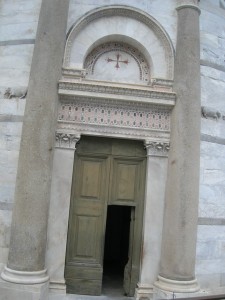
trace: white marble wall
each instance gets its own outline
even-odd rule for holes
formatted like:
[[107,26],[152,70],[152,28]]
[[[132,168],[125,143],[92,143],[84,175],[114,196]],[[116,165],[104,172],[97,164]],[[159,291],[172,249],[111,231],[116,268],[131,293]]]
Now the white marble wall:
[[225,263],[225,163],[225,104],[225,35],[225,9],[222,8],[219,0],[206,0],[200,2],[202,12],[200,17],[201,29],[201,62],[202,106],[206,107],[211,113],[206,117],[202,117],[202,121],[201,166],[201,171],[199,214],[199,224],[198,233],[196,274],[202,289],[218,289],[225,286],[225,273],[224,269]]
[[[220,118],[202,118],[202,134],[207,136],[209,141],[202,141],[201,152],[201,179],[200,192],[199,221],[196,273],[202,288],[225,286],[224,266],[225,262],[225,172],[225,121],[223,117],[225,113],[224,97],[225,91],[225,12],[219,0],[204,0],[199,3],[202,11],[200,18],[201,26],[201,53],[202,105],[220,113]],[[13,202],[16,172],[25,99],[18,99],[26,90],[28,84],[30,68],[41,0],[9,0],[0,2],[0,130],[0,266],[6,262],[7,258],[10,230],[12,204]],[[134,6],[152,15],[166,30],[175,45],[176,41],[176,13],[175,9],[176,1],[168,0],[122,0],[118,1],[112,0],[71,0],[68,24],[68,29],[82,16],[89,11],[100,6],[116,4]],[[10,87],[12,96],[9,100],[4,92]]]
[[7,261],[10,232],[11,217],[14,195],[15,182],[19,150],[23,116],[25,105],[25,98],[20,99],[25,93],[27,89],[35,37],[36,33],[38,17],[40,8],[41,0],[9,0],[5,1],[0,1],[0,269]]

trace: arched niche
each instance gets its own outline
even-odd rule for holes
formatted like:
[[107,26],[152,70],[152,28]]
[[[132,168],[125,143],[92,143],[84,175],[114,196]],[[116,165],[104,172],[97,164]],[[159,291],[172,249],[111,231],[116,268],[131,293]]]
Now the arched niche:
[[138,49],[145,57],[151,70],[151,78],[159,78],[173,80],[174,54],[172,43],[166,32],[158,22],[152,17],[146,13],[137,9],[126,6],[106,6],[94,10],[85,15],[76,23],[72,27],[69,32],[66,44],[63,68],[73,69],[83,69],[85,60],[90,51],[99,45],[103,42],[116,41],[122,41]]
[[85,58],[84,67],[86,71],[86,78],[96,80],[118,82],[138,84],[144,84],[146,85],[150,83],[150,65],[148,61],[139,49],[128,44],[123,41],[118,41],[118,38],[101,44],[93,49]]

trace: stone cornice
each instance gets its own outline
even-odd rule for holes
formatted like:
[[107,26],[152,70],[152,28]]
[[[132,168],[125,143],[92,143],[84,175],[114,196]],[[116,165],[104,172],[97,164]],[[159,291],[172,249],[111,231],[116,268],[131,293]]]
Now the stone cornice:
[[[126,84],[124,85],[91,81],[80,81],[70,80],[59,80],[59,94],[61,98],[66,97],[74,97],[97,98],[128,101],[132,101],[140,103],[148,103],[161,105],[173,107],[175,104],[176,94],[168,90],[170,85],[171,85],[171,81],[166,82],[167,83],[167,87],[165,87],[165,81],[155,79],[153,83],[155,85],[149,87],[137,85],[130,85]],[[162,87],[164,87],[164,91],[163,92]]]

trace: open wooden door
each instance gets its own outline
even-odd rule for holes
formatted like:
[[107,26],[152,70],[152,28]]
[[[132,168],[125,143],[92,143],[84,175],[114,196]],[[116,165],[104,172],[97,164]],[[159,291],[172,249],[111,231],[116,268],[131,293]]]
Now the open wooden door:
[[68,234],[67,254],[65,274],[67,289],[68,293],[99,295],[101,294],[103,266],[102,262],[103,256],[104,233],[105,225],[105,212],[108,196],[108,161],[106,156],[102,156],[87,155],[83,156],[78,154],[76,158],[74,185],[72,194],[72,198],[70,212],[70,218]]
[[100,295],[102,286],[104,248],[107,207],[109,205],[130,207],[131,213],[131,217],[129,243],[129,252],[124,273],[124,292],[129,296],[133,296],[139,275],[141,248],[143,207],[145,172],[145,151],[141,142],[102,138],[90,137],[83,137],[75,155],[75,161],[68,233],[65,275],[67,289],[67,293],[83,294],[90,295]]

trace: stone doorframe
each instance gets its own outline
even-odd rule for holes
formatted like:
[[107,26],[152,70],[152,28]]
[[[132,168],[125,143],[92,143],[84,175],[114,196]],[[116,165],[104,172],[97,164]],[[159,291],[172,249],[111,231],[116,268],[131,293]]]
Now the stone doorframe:
[[143,228],[143,255],[140,270],[140,278],[137,290],[137,299],[146,294],[153,293],[153,284],[156,280],[158,275],[161,246],[161,237],[163,222],[164,196],[170,133],[170,117],[171,111],[175,104],[175,95],[172,91],[171,81],[165,80],[155,80],[151,86],[139,86],[98,82],[85,80],[70,79],[63,77],[59,84],[59,92],[60,98],[53,165],[52,181],[48,228],[48,239],[46,255],[46,265],[50,278],[50,290],[65,294],[65,285],[64,274],[70,199],[75,149],[81,135],[87,135],[128,139],[142,140],[147,152],[147,167],[145,201]]

